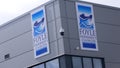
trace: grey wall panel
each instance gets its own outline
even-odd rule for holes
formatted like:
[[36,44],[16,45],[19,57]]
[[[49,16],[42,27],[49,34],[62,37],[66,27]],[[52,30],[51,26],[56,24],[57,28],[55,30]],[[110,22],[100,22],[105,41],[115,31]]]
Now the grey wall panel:
[[[64,46],[64,50],[65,54],[69,54],[70,52],[70,42],[68,38],[64,38],[63,40]],[[59,46],[61,46],[60,44]]]
[[120,19],[120,9],[119,11],[114,9],[107,8],[101,7],[103,6],[100,7],[95,5],[94,8],[94,13],[96,22],[100,22],[108,24],[119,25],[120,25],[119,21],[120,21],[119,17]]
[[59,18],[60,16],[60,8],[59,1],[54,1],[54,6],[55,14],[55,18]]
[[61,17],[66,17],[67,16],[66,11],[66,4],[64,0],[59,0],[59,2],[60,14]]
[[[34,65],[38,63],[40,63],[46,61],[55,57],[57,57],[58,53],[58,48],[57,50],[58,46],[57,48],[57,42],[54,42],[50,43],[50,53],[37,59],[34,58],[34,54],[32,53],[34,53],[32,49],[32,52],[31,50],[26,52],[26,53],[21,54],[18,56],[16,56],[3,62],[0,62],[0,68],[24,68],[28,67],[32,65]],[[18,53],[18,50],[12,49],[14,50],[10,50],[10,53],[12,51],[17,51]],[[26,48],[28,48],[29,47],[24,47],[27,49],[25,50],[30,50]],[[20,52],[26,51],[22,49],[23,51]],[[19,48],[21,48],[20,45]],[[13,54],[14,52],[11,53]]]
[[51,3],[46,6],[46,11],[47,21],[48,23],[53,20],[55,19],[54,10],[54,8],[53,3]]
[[76,12],[75,3],[74,2],[66,1],[66,8],[67,18],[70,18],[77,19]]
[[26,15],[21,18],[14,21],[12,21],[14,22],[1,28],[0,33],[0,40],[1,38],[0,43],[1,43],[12,38],[25,32],[31,30],[31,24],[30,15]]
[[120,68],[120,63],[106,63],[106,68]]
[[34,59],[33,52],[34,51],[29,51],[31,52],[28,52],[24,54],[11,59],[3,62],[1,63],[0,64],[0,68],[28,68],[26,67],[33,65],[31,64],[35,64],[39,62],[35,60],[37,59]]
[[[70,41],[70,46],[71,54],[74,54],[79,55],[80,50],[81,46],[80,48],[80,43],[79,42],[81,41],[74,39],[69,39]],[[77,49],[78,49],[78,50],[77,51]]]
[[98,41],[110,42],[113,43],[120,44],[120,37],[119,39],[120,31],[120,27],[118,26],[108,25],[104,24],[96,23],[96,29],[97,33]]
[[78,26],[78,21],[77,23],[76,19],[68,19],[68,23],[69,31],[69,38],[78,39],[79,39]]
[[32,33],[31,32],[27,32],[29,33],[24,34],[9,41],[5,42],[5,43],[0,45],[0,57],[3,59],[0,59],[0,63],[2,61],[4,61],[4,55],[8,54],[9,53],[11,58],[15,56],[19,55],[25,52],[33,49],[32,37]]
[[59,55],[68,54],[70,53],[70,47],[69,40],[66,38],[62,39],[64,38],[60,38],[59,40],[58,38],[58,45]]
[[120,45],[108,43],[101,42],[99,43],[98,43],[101,54],[104,56],[106,62],[111,62],[118,63],[119,62],[120,64],[120,54],[117,53],[120,51]]
[[55,21],[50,22],[52,23],[48,23],[48,32],[49,42],[56,41],[57,40],[56,35],[56,30]]
[[65,50],[64,45],[64,41],[61,37],[61,39],[58,39],[58,49],[59,55],[61,55],[65,54],[64,48]]

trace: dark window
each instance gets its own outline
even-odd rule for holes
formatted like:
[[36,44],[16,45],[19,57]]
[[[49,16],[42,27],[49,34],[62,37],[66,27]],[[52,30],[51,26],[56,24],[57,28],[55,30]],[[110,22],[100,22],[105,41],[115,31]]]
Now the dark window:
[[92,62],[91,58],[83,58],[83,62],[84,68],[94,68],[92,66]]
[[73,64],[73,68],[82,68],[82,62],[80,57],[72,57]]
[[104,60],[99,58],[94,58],[84,57],[72,57],[73,68],[104,68],[102,60]]
[[102,68],[102,63],[101,59],[93,59],[94,68]]
[[45,68],[44,65],[45,64],[42,64],[38,65],[34,67],[31,68]]
[[50,61],[46,63],[46,68],[59,68],[59,63],[58,59],[56,59],[51,61]]

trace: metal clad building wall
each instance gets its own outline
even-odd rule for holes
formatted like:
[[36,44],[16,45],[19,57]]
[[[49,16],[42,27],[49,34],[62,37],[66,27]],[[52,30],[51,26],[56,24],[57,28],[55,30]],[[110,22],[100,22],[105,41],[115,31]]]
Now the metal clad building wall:
[[[62,37],[59,34],[59,28],[63,25],[59,25],[61,24],[60,16],[59,5],[59,1],[52,1],[44,5],[46,10],[47,23],[49,39],[50,50],[50,54],[43,56],[37,59],[34,58],[33,46],[32,42],[31,21],[30,12],[29,12],[26,14],[25,15],[13,20],[7,25],[2,26],[0,30],[0,68],[21,68],[28,67],[35,64],[51,59],[55,57],[59,56],[59,54],[64,54],[64,46]],[[4,59],[4,55],[7,55],[5,54],[10,54],[10,58],[6,60]]]
[[[95,4],[93,4],[94,13],[95,17],[95,21],[97,34],[99,51],[87,51],[81,50],[79,40],[77,18],[76,13],[75,2],[77,1],[67,0],[55,0],[45,4],[47,23],[48,29],[48,33],[50,48],[50,54],[44,56],[37,59],[34,58],[32,40],[31,23],[30,12],[12,21],[7,25],[0,27],[0,68],[22,68],[26,67],[39,63],[43,62],[50,59],[64,54],[77,55],[81,56],[100,57],[105,58],[105,60],[106,68],[119,68],[120,66],[120,56],[118,53],[120,50],[120,41],[119,37],[120,33],[120,22],[119,24],[120,18],[120,9],[113,8]],[[64,28],[65,32],[65,34],[63,37],[60,35],[59,31],[61,27]],[[5,60],[3,56],[9,53],[10,55],[10,59]]]
[[[120,58],[119,60],[120,55],[118,54],[120,47],[120,41],[119,37],[120,33],[120,22],[119,24],[120,18],[119,20],[120,16],[120,9],[115,8],[101,5],[95,4],[93,4],[94,13],[95,17],[96,31],[97,31],[98,45],[99,50],[98,52],[81,50],[79,41],[78,30],[76,11],[75,6],[75,2],[77,1],[72,1],[66,0],[68,1],[63,1],[66,3],[61,3],[62,6],[64,5],[64,8],[62,7],[59,8],[62,8],[61,12],[63,12],[63,14],[66,14],[61,17],[62,21],[66,20],[67,22],[68,32],[68,36],[67,36],[63,38],[68,40],[68,42],[64,42],[69,44],[64,46],[68,46],[64,49],[66,50],[70,50],[69,52],[67,51],[67,54],[75,55],[86,56],[97,57],[101,57],[105,58],[105,60],[106,68],[115,68],[113,67],[119,68],[120,66]],[[80,48],[79,50],[75,49],[79,47]],[[76,2],[81,2],[79,1],[78,1]],[[86,3],[84,2],[83,2],[81,3]],[[62,10],[64,9],[65,7],[65,10]]]

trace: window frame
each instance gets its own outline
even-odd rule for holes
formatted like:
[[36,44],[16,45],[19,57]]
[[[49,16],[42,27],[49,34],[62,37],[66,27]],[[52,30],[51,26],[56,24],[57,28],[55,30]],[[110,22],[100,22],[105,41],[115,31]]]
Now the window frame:
[[[72,55],[72,57],[80,57],[81,59],[82,68],[84,68],[83,58],[90,58],[92,63],[92,68],[94,68],[94,63],[93,59],[100,59],[101,61],[102,68],[105,68],[105,63],[104,58],[98,57],[85,56]],[[73,65],[73,60],[72,63]],[[72,68],[74,68],[73,66]]]
[[[46,63],[53,60],[58,59],[59,67],[59,68],[63,68],[60,66],[64,63],[59,62],[62,60],[60,59],[64,57],[64,58],[66,62],[66,58],[68,61],[67,57],[69,57],[70,62],[71,60],[70,64],[72,64],[71,67],[72,68],[73,68],[73,62],[72,57],[80,57],[81,59],[82,68],[84,68],[83,64],[84,66],[83,62],[83,58],[91,58],[92,66],[94,68],[94,66],[93,62],[94,64],[93,59],[101,59],[102,68],[105,68],[105,63],[104,58],[98,57],[85,56],[71,55],[63,55],[56,57],[47,61],[36,64],[26,68],[32,68],[41,64],[44,64],[44,68],[46,68]],[[71,58],[71,59],[70,60],[70,58]],[[67,67],[67,66],[66,65],[66,67]]]

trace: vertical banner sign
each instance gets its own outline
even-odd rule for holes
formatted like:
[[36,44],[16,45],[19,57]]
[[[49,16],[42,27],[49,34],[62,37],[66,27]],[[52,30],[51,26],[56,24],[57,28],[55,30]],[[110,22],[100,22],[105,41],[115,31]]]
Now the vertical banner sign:
[[94,17],[93,10],[93,6],[89,4],[80,3],[76,3],[77,18],[78,22],[78,26],[80,41],[81,49],[84,50],[89,50],[98,51],[97,39],[95,25]]
[[32,28],[33,42],[34,50],[34,54],[35,58],[36,58],[40,57],[49,53],[49,49],[48,38],[47,26],[46,23],[47,25],[46,21],[45,8],[43,7],[31,13]]

